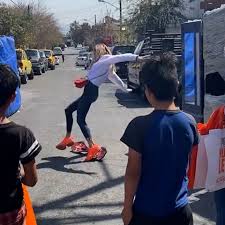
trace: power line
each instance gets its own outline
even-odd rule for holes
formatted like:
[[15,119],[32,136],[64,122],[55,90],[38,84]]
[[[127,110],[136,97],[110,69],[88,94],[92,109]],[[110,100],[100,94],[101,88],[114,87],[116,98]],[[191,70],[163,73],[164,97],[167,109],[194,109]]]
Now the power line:
[[20,6],[12,0],[9,1],[11,2],[18,7]]
[[[9,1],[19,8],[22,9],[20,5],[14,1],[13,0],[9,0]],[[29,5],[28,4],[28,6],[29,6]]]

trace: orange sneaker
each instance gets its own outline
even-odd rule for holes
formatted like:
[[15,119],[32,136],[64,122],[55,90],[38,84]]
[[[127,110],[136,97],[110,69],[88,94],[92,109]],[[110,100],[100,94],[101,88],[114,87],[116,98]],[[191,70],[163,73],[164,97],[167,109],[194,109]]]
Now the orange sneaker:
[[65,137],[57,146],[56,144],[56,148],[60,150],[65,150],[67,146],[68,147],[71,147],[74,143],[74,142],[71,137]]
[[107,152],[106,148],[105,147],[101,147],[101,148],[98,152],[96,156],[96,160],[101,161],[102,161],[105,156],[106,156]]
[[85,162],[91,161],[96,159],[97,155],[101,149],[101,146],[100,146],[96,144],[94,145],[90,148],[88,149],[88,153],[85,159]]

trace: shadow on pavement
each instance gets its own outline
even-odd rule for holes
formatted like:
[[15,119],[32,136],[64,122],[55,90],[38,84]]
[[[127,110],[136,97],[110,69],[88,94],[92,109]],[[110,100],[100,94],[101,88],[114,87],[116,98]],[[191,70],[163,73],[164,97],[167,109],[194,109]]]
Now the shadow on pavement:
[[[124,177],[123,176],[109,180],[104,181],[94,186],[76,193],[70,195],[56,200],[54,200],[39,206],[34,206],[35,212],[38,218],[37,223],[43,225],[52,225],[52,224],[56,225],[77,224],[87,223],[92,224],[93,222],[108,221],[121,218],[121,214],[110,211],[110,207],[118,207],[122,206],[122,202],[108,203],[97,203],[99,202],[96,198],[96,203],[92,204],[83,204],[71,205],[71,202],[75,202],[81,199],[87,199],[91,195],[98,193],[104,192],[123,183]],[[54,212],[56,210],[67,210],[72,211],[73,216],[67,216],[63,217],[61,216],[57,218],[44,218],[38,215],[42,213],[50,211]],[[87,214],[76,213],[79,208],[87,208]],[[97,210],[98,214],[94,213],[90,214],[89,209]],[[108,207],[107,211],[103,210]]]
[[194,192],[192,192],[192,196],[194,197],[193,202],[191,199],[191,207],[194,213],[200,216],[209,220],[214,221],[216,220],[216,212],[215,208],[214,199],[213,193],[208,193],[210,192],[205,193],[200,191],[196,193]]
[[64,166],[72,165],[80,163],[82,163],[81,161],[79,162],[75,162],[72,160],[78,159],[83,157],[83,155],[76,155],[76,156],[69,158],[60,156],[44,158],[41,160],[47,161],[45,162],[40,163],[37,165],[37,169],[41,169],[50,168],[57,171],[61,172],[78,174],[91,175],[93,175],[97,173],[91,172],[87,172],[80,170],[74,170],[71,168],[67,168]]
[[138,94],[134,93],[126,93],[119,90],[117,90],[115,94],[115,95],[117,99],[118,104],[119,104],[127,108],[150,108],[149,103],[142,99],[141,98]]
[[[43,219],[41,218],[37,220],[37,224],[44,225],[67,225],[87,223],[91,224],[95,224],[97,222],[108,221],[112,222],[111,221],[115,219],[119,219],[121,217],[120,214],[113,214],[111,215],[79,215],[68,218],[63,218],[53,219],[55,218]],[[106,223],[107,225],[107,222]]]

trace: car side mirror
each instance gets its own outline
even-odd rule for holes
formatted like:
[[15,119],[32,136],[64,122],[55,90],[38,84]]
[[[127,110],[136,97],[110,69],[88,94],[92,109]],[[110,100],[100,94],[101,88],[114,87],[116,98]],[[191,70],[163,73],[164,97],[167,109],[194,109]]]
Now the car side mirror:
[[33,58],[29,57],[27,58],[30,60]]

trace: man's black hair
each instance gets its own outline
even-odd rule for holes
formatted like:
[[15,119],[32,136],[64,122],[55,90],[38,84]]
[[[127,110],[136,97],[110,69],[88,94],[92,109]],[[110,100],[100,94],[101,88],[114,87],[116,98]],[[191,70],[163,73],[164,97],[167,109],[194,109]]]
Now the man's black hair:
[[157,56],[152,56],[143,66],[140,75],[140,81],[142,85],[146,85],[148,89],[152,92],[157,100],[162,101],[171,101],[177,96],[178,88],[178,78],[176,64],[176,58],[175,54],[171,52],[166,52],[168,53],[164,53]]
[[0,107],[4,106],[9,98],[15,93],[16,89],[19,85],[19,80],[15,73],[10,67],[9,65],[1,64],[0,65]]

